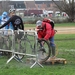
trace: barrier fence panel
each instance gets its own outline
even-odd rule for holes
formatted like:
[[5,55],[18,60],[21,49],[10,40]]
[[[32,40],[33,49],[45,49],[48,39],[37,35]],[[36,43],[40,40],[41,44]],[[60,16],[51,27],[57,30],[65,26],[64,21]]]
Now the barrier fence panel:
[[[27,36],[27,38],[26,41],[29,42],[28,47],[26,51],[28,52],[32,51],[31,52],[33,56],[34,53],[36,56],[35,62],[32,64],[30,68],[31,68],[37,64],[41,67],[44,67],[39,63],[38,59],[39,61],[38,57],[38,53],[37,42],[38,42],[37,37],[37,32],[34,30],[26,30],[25,32]],[[29,51],[28,51],[29,45],[30,47]],[[27,40],[30,39],[30,42],[28,41]],[[31,37],[32,37],[32,38],[31,39]],[[27,46],[26,45],[26,47],[27,47]]]
[[37,36],[36,31],[32,30],[28,30],[24,31],[20,30],[16,31],[8,30],[0,30],[0,43],[1,47],[0,45],[0,51],[3,52],[10,52],[12,54],[8,60],[7,59],[7,64],[14,58],[20,61],[22,61],[22,58],[25,56],[34,57],[35,58],[35,62],[32,64],[30,68],[31,68],[36,64],[41,65],[39,66],[44,67],[38,62],[37,49]]
[[[20,30],[17,32],[15,32],[15,53],[19,59],[21,59],[25,56],[23,55],[28,56],[30,57],[28,58],[32,57],[30,58],[35,58],[35,63],[33,63],[31,67],[29,68],[31,68],[36,64],[41,65],[39,66],[43,67],[38,61],[38,60],[37,56],[38,58],[37,53],[37,35],[36,31],[32,30],[20,31]],[[18,34],[17,35],[17,33],[18,33]]]

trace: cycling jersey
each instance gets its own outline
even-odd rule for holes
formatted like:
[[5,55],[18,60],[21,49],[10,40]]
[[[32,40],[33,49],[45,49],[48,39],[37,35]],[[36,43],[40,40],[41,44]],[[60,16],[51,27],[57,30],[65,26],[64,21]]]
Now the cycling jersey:
[[20,29],[24,30],[24,27],[22,19],[18,16],[17,15],[13,15],[8,21],[1,26],[0,25],[0,29],[4,27],[11,22],[13,26],[13,29],[16,30]]
[[[4,23],[8,21],[9,17],[7,12],[3,12],[1,16],[0,17],[0,23],[1,25],[0,26],[4,24]],[[8,35],[8,32],[3,29],[9,29],[9,24],[2,28],[3,30],[4,31],[0,31],[0,33],[3,33],[4,35]]]
[[[1,27],[9,18],[10,17],[3,18],[1,15],[0,18],[0,22],[1,26],[0,24]],[[4,27],[2,28],[5,29],[9,29],[9,24]]]

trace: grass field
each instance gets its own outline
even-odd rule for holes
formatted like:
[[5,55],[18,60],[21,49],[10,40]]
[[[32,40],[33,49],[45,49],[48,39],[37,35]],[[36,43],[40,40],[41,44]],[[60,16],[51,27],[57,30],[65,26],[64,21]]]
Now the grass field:
[[[66,26],[70,27],[74,27],[75,25],[75,23],[55,23],[55,27],[68,27]],[[25,27],[35,27],[37,25],[35,24],[25,24]]]
[[[11,60],[12,61],[7,64],[6,63],[7,59],[8,61],[8,57],[6,56],[0,56],[0,75],[75,75],[75,35],[73,34],[56,34],[55,37],[55,42],[58,53],[57,57],[59,58],[63,58],[67,60],[67,64],[60,63],[56,63],[53,65],[49,63],[47,64],[41,64],[45,67],[41,68],[40,66],[36,65],[31,69],[30,66],[33,64],[31,63],[28,64],[24,61],[23,63],[19,62],[18,63],[15,59]],[[60,27],[65,26],[74,26],[75,24],[75,23],[64,23],[62,24],[56,24],[56,26],[62,26]],[[33,27],[36,25],[26,25],[24,26],[31,27],[33,26]]]

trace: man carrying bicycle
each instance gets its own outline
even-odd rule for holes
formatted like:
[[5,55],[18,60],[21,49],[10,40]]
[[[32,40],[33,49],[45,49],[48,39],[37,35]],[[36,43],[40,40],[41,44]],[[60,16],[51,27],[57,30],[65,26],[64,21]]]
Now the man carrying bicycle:
[[40,20],[39,19],[36,23],[36,28],[38,36],[39,39],[44,38],[45,40],[49,40],[50,41],[50,45],[52,49],[52,57],[55,57],[55,50],[54,37],[55,32],[53,28],[52,30],[52,26],[50,24]]
[[[21,29],[19,30],[24,30],[24,27],[23,22],[21,18],[22,17],[20,17],[16,15],[15,14],[15,10],[14,9],[10,9],[9,11],[10,17],[5,23],[0,26],[0,29],[6,26],[7,26],[10,22],[12,26],[15,34],[15,42],[16,40],[19,44],[20,42],[21,37],[22,39],[23,33],[24,32],[17,33],[17,30]],[[11,47],[11,46],[10,45],[10,47]]]

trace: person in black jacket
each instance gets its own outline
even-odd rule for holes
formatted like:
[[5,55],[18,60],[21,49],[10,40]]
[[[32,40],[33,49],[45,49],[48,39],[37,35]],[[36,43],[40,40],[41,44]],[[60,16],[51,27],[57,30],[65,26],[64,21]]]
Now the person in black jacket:
[[1,26],[0,25],[0,29],[4,27],[10,23],[11,22],[13,26],[14,31],[15,30],[19,30],[18,29],[24,30],[24,26],[23,23],[22,18],[16,15],[15,14],[15,10],[13,9],[11,10],[9,10],[10,18],[8,21]]

